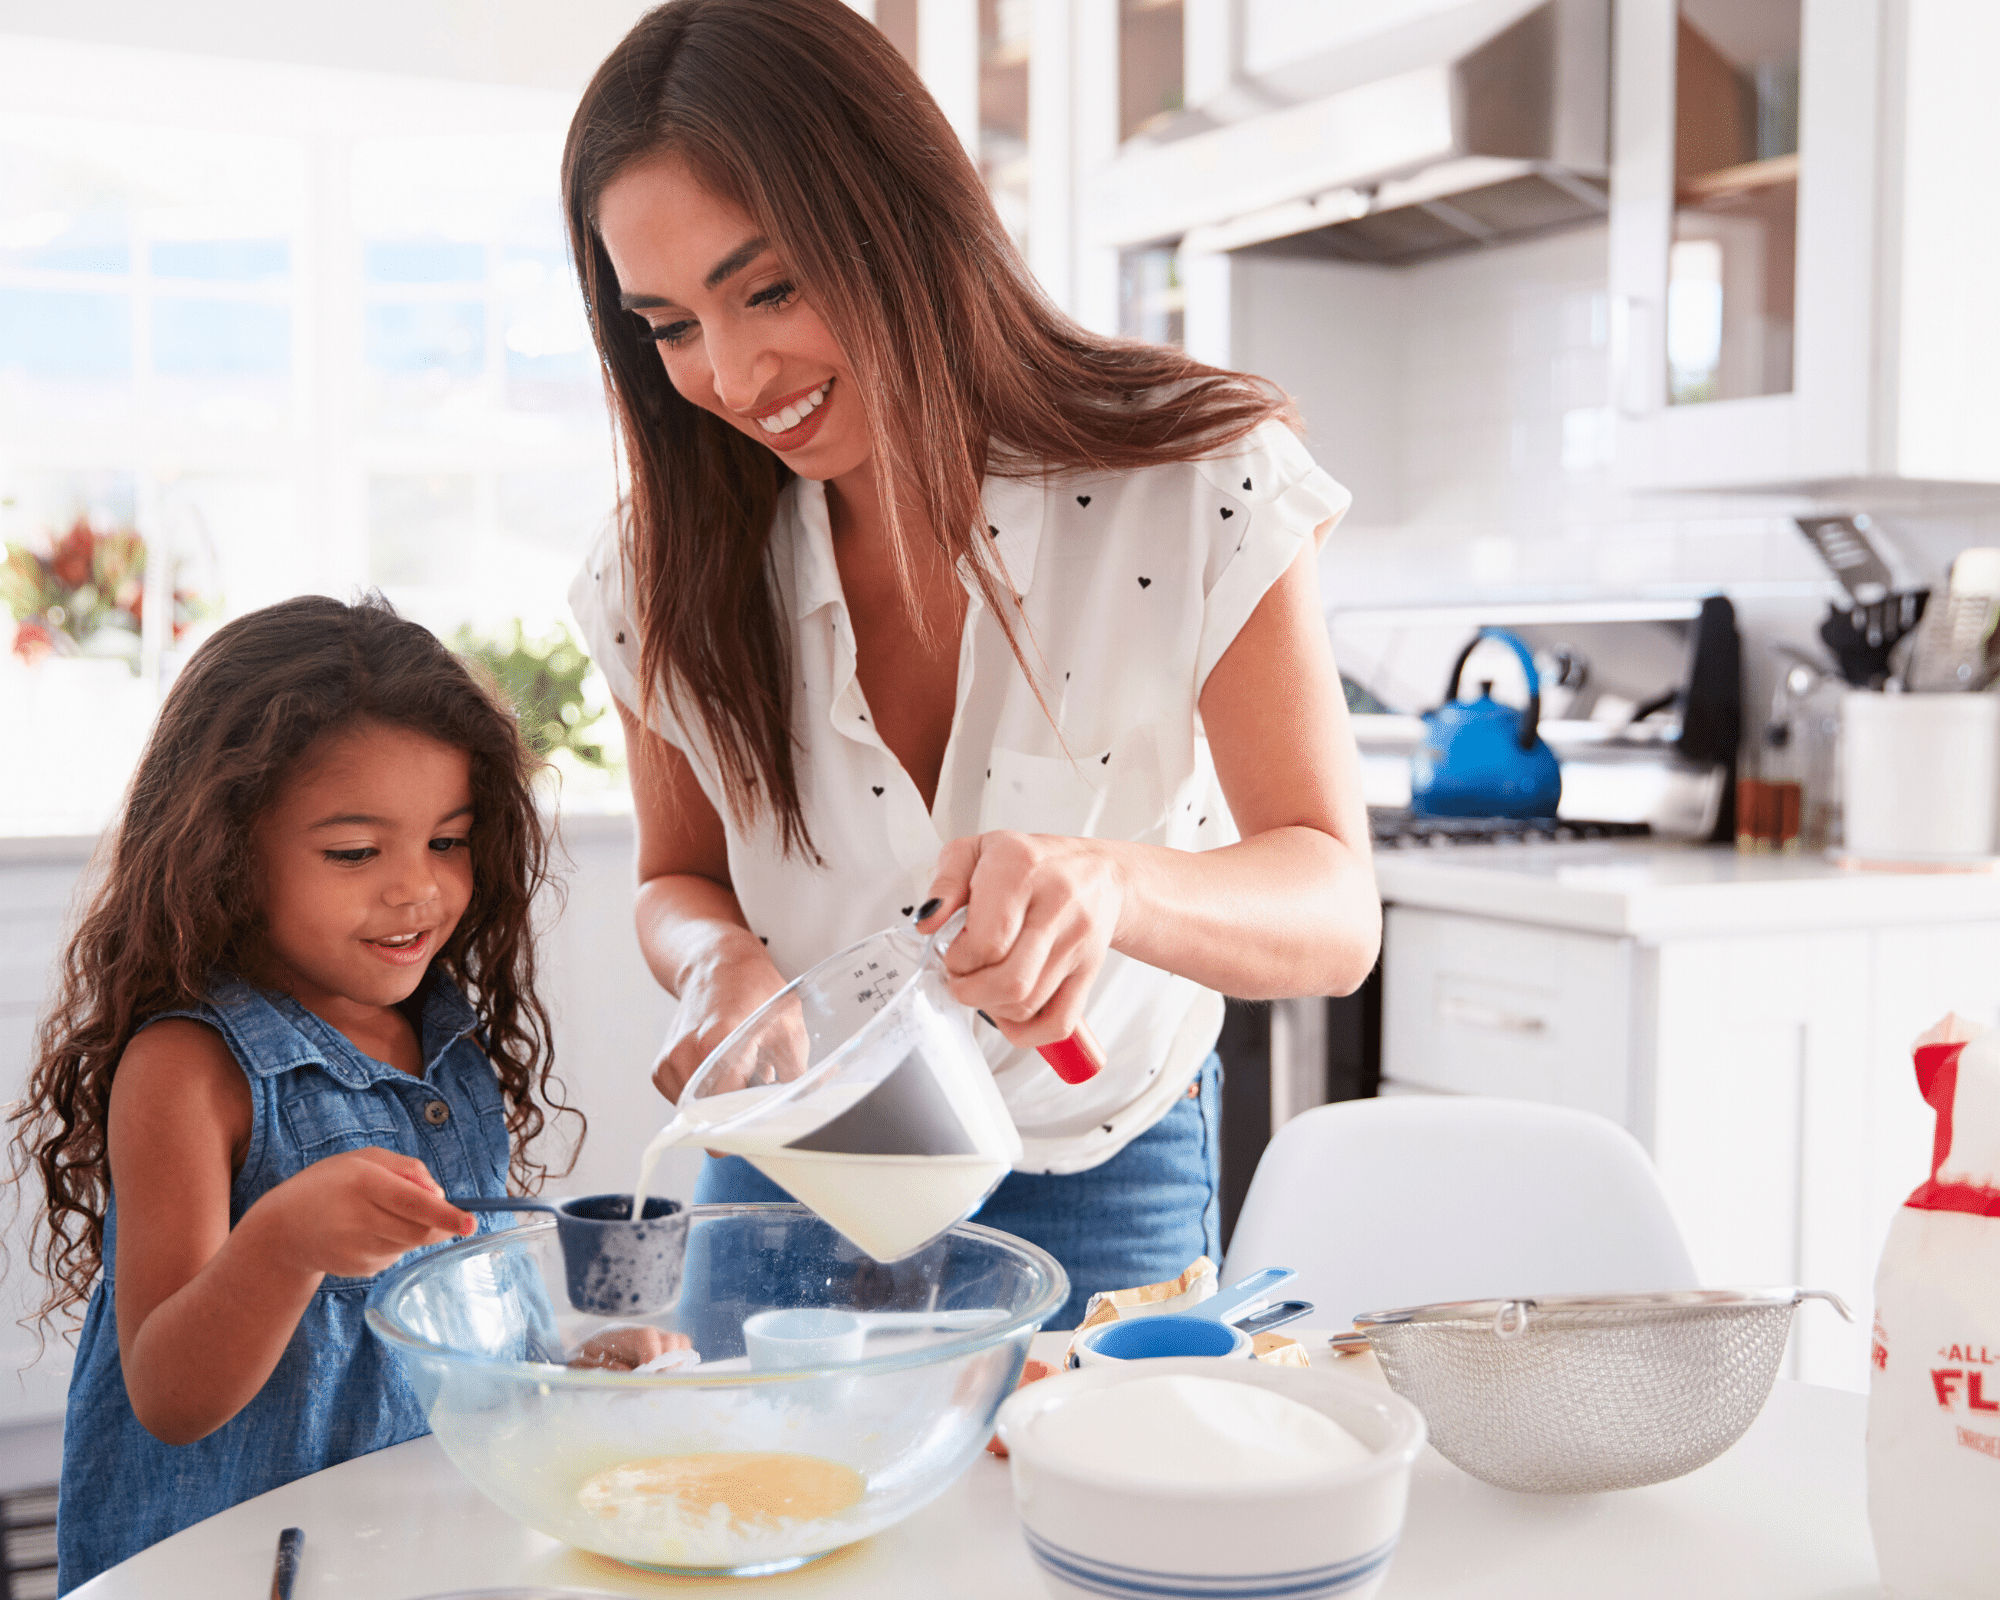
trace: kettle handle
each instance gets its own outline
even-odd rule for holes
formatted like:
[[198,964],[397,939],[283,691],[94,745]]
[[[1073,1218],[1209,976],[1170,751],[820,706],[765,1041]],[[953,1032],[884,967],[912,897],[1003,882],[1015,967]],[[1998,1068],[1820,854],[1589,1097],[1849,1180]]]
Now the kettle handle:
[[1517,637],[1500,628],[1481,628],[1461,651],[1452,668],[1444,699],[1447,704],[1458,699],[1463,669],[1477,645],[1488,637],[1509,645],[1521,661],[1529,690],[1529,702],[1521,716],[1518,738],[1519,748],[1525,752],[1533,750],[1537,742],[1540,707],[1539,675],[1529,650]]

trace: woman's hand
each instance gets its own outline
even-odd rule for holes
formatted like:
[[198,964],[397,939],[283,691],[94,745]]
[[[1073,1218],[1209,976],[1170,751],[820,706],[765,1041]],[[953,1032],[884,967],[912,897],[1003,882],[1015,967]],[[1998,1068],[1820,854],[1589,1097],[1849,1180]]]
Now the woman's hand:
[[999,831],[956,839],[943,850],[928,894],[940,903],[919,927],[929,933],[961,906],[967,907],[967,922],[945,953],[945,968],[951,993],[962,1003],[984,1012],[1014,1045],[1033,1048],[1067,1039],[1081,1022],[1085,999],[1117,934],[1127,899],[1121,847],[1113,842]]
[[[723,949],[685,974],[674,1023],[654,1064],[653,1081],[663,1096],[677,1103],[687,1082],[718,1045],[786,983],[760,946],[738,941],[734,950]],[[796,1077],[805,1063],[806,1047],[802,1021],[795,1013],[774,1015],[744,1059],[743,1081],[727,1087],[743,1087],[755,1082]]]
[[315,1163],[266,1193],[250,1210],[261,1214],[252,1235],[264,1238],[281,1264],[295,1271],[350,1277],[369,1277],[388,1268],[409,1251],[472,1233],[475,1219],[450,1204],[421,1160],[373,1146],[338,1154]]

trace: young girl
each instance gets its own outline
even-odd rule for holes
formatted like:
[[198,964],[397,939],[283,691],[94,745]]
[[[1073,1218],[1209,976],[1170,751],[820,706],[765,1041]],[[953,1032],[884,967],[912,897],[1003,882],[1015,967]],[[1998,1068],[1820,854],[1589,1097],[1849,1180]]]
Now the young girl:
[[[1288,429],[1289,404],[1266,382],[1077,327],[1036,286],[952,128],[897,50],[841,0],[673,0],[643,16],[585,90],[564,153],[565,210],[631,480],[621,518],[578,575],[571,603],[626,718],[639,838],[638,936],[652,972],[680,1001],[654,1080],[669,1097],[755,1004],[834,950],[934,902],[927,930],[963,906],[969,919],[946,958],[956,997],[985,1016],[980,1035],[1026,1152],[979,1218],[1048,1247],[1070,1273],[1069,1325],[1091,1291],[1171,1278],[1217,1242],[1216,1040],[1225,994],[1256,998],[1350,992],[1372,967],[1380,934],[1359,768],[1323,620],[1315,550],[1349,501]],[[1088,1021],[1108,1060],[1088,1084],[1062,1083],[1034,1053]],[[776,1199],[782,1192],[734,1156],[705,1167],[697,1200]]]
[[47,1200],[37,1228],[38,1257],[53,1285],[44,1317],[89,1298],[68,1402],[58,1526],[61,1592],[179,1529],[294,1478],[426,1432],[425,1418],[394,1358],[363,1327],[363,1303],[372,1278],[407,1253],[474,1230],[446,1193],[497,1195],[542,1176],[524,1149],[560,1100],[550,1075],[549,1020],[533,992],[530,902],[545,877],[546,843],[528,784],[533,766],[509,714],[430,633],[383,605],[304,597],[231,622],[198,651],[167,696],[42,1030],[15,1151],[37,1169]]

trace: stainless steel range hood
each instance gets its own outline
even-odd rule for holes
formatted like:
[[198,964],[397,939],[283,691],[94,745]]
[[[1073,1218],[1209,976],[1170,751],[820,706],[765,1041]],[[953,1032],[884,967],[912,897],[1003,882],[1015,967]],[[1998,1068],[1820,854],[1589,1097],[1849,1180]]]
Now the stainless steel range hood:
[[1178,240],[1190,251],[1253,251],[1398,265],[1595,221],[1606,211],[1611,0],[1476,0],[1440,17],[1256,77],[1235,76],[1228,90],[1189,110],[1147,145],[1127,145],[1092,197],[1099,241],[1127,248]]

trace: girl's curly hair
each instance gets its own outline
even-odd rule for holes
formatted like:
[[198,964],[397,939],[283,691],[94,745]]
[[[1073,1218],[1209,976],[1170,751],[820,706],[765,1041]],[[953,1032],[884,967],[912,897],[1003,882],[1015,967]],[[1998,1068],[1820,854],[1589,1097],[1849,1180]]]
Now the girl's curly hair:
[[12,1111],[11,1169],[17,1184],[33,1168],[44,1191],[30,1252],[49,1283],[41,1323],[86,1300],[100,1271],[110,1189],[106,1129],[113,1078],[124,1049],[149,1016],[202,1002],[216,974],[255,970],[262,926],[251,829],[308,752],[327,736],[367,720],[413,730],[471,755],[473,897],[435,963],[465,990],[504,1093],[515,1183],[537,1187],[547,1171],[525,1153],[550,1111],[580,1119],[554,1078],[549,1017],[534,992],[533,901],[550,878],[549,840],[530,787],[536,766],[506,705],[433,635],[373,595],[354,605],[311,595],[272,605],[227,624],[197,650],[167,696],[130,785],[121,819],[99,850],[99,880],[60,961],[56,998],[39,1026],[27,1095]]

